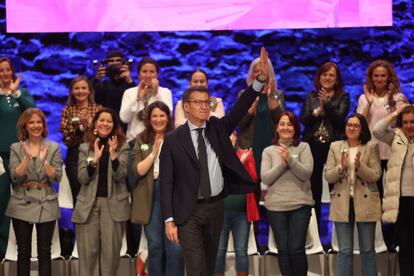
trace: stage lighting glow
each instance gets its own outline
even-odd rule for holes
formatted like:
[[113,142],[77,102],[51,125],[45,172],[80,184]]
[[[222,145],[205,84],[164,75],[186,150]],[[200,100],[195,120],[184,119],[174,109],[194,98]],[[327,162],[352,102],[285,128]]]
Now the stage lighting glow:
[[156,0],[18,0],[6,0],[6,10],[7,32],[118,32],[141,31],[181,31],[204,30],[237,30],[268,29],[314,28],[376,26],[392,26],[392,0],[207,0]]

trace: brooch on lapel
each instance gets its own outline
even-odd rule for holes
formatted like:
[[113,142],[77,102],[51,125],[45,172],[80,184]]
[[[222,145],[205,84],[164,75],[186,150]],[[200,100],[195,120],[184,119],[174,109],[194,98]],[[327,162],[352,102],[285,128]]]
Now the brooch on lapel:
[[368,188],[370,192],[379,192],[378,188],[376,184],[370,184],[372,185],[368,185]]
[[142,144],[141,147],[142,152],[143,151],[147,151],[149,149],[149,145],[147,144]]

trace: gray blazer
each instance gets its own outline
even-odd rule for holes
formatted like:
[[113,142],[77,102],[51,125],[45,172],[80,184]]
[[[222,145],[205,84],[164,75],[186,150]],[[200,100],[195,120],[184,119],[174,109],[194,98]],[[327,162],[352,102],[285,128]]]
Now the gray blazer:
[[[127,142],[125,142],[117,153],[117,157],[120,163],[118,169],[114,172],[112,168],[112,163],[110,159],[108,162],[108,201],[110,214],[113,220],[117,222],[127,221],[130,217],[130,210],[129,195],[125,179],[127,175],[129,147]],[[73,213],[72,220],[75,223],[85,223],[91,211],[94,202],[96,198],[98,183],[99,164],[94,173],[90,178],[87,171],[88,161],[93,159],[94,151],[90,148],[89,143],[80,144],[78,166],[78,179],[81,185],[80,191],[77,197],[77,202]]]
[[60,216],[60,211],[58,203],[58,195],[51,186],[38,189],[23,187],[18,184],[27,182],[50,183],[60,183],[62,176],[62,158],[59,146],[56,142],[42,140],[41,147],[48,145],[48,153],[46,159],[56,170],[56,175],[52,178],[48,177],[43,167],[38,158],[31,159],[25,175],[21,177],[16,176],[16,168],[26,156],[24,150],[19,142],[15,143],[11,145],[11,151],[9,167],[12,181],[16,184],[12,194],[5,214],[10,217],[34,223],[39,223],[57,220]]

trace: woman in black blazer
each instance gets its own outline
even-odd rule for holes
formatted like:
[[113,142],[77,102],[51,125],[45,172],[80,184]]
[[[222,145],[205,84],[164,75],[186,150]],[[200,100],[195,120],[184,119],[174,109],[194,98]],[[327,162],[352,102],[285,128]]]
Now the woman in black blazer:
[[311,179],[311,186],[313,197],[315,201],[315,208],[319,229],[320,221],[320,217],[322,190],[322,178],[323,168],[326,161],[331,142],[339,140],[344,136],[345,120],[349,110],[349,94],[343,90],[343,80],[338,65],[332,62],[327,62],[322,64],[316,73],[313,81],[315,89],[309,92],[303,105],[301,118],[304,126],[303,137],[303,141],[308,142],[311,149],[314,161],[314,167]]

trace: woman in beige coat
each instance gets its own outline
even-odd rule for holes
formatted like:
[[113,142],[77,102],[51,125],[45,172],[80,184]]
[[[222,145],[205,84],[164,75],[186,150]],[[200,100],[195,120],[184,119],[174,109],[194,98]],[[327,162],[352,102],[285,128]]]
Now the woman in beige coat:
[[[414,107],[408,104],[397,108],[397,110],[381,120],[374,126],[373,133],[375,137],[391,146],[391,151],[388,163],[386,179],[386,184],[384,188],[383,210],[382,221],[390,223],[396,223],[396,230],[399,248],[398,259],[399,257],[400,275],[405,276],[414,275],[414,218],[413,214],[414,204],[414,167],[413,163],[414,149]],[[390,129],[389,125],[396,119],[396,129]]]
[[149,275],[161,276],[165,275],[178,276],[184,275],[184,261],[182,251],[180,246],[174,244],[166,238],[165,234],[164,223],[161,213],[159,183],[158,179],[159,171],[159,155],[163,140],[166,133],[172,130],[172,122],[169,108],[166,104],[160,101],[156,101],[148,106],[145,124],[145,130],[136,137],[135,145],[132,152],[133,167],[133,171],[138,177],[138,182],[133,192],[133,197],[131,223],[144,224],[144,229],[148,242],[148,271]]
[[345,131],[346,139],[331,143],[328,155],[325,172],[325,178],[330,183],[334,183],[334,187],[331,193],[331,202],[329,218],[334,223],[338,239],[339,251],[337,265],[337,276],[353,276],[353,243],[354,223],[357,226],[361,256],[361,275],[372,276],[377,275],[375,249],[375,234],[376,222],[381,220],[381,204],[376,181],[380,178],[381,172],[378,145],[371,141],[371,134],[365,118],[360,114],[353,114],[346,120]]
[[112,276],[116,274],[119,263],[125,221],[129,220],[130,212],[129,196],[125,180],[127,173],[127,167],[129,148],[117,117],[113,110],[108,108],[103,108],[96,113],[92,121],[92,126],[85,136],[85,143],[80,145],[78,167],[78,179],[81,185],[73,215],[72,220],[76,225],[77,243],[79,255],[79,276]]
[[45,139],[48,133],[45,115],[39,108],[28,108],[22,114],[17,124],[19,142],[11,145],[11,151],[9,167],[12,181],[16,184],[7,207],[6,215],[11,217],[18,247],[17,276],[30,276],[31,241],[33,226],[36,225],[37,235],[37,242],[40,276],[51,276],[51,246],[53,233],[56,221],[60,216],[60,210],[58,204],[58,195],[52,187],[52,183],[59,183],[62,176],[62,158],[58,144]]

